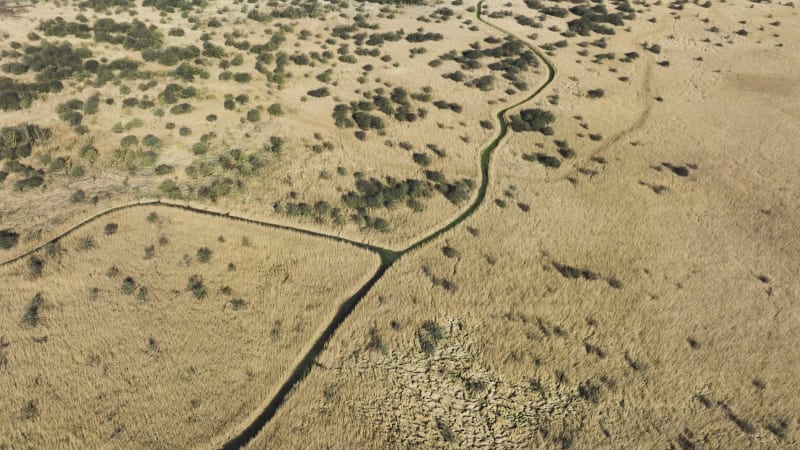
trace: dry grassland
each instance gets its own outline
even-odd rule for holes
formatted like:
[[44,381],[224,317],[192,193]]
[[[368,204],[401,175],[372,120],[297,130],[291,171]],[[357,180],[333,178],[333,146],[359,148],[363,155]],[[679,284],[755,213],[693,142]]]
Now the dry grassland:
[[22,261],[0,268],[0,387],[0,448],[182,448],[221,444],[249,424],[334,313],[339,304],[369,278],[377,266],[377,257],[358,249],[322,239],[162,207],[148,206],[112,213]]
[[[569,35],[572,3],[512,0],[485,4],[484,18],[544,51],[558,72],[553,84],[519,110],[538,107],[556,115],[549,134],[511,131],[493,153],[486,202],[462,224],[393,264],[337,330],[304,378],[248,448],[794,448],[799,442],[798,363],[790,351],[800,343],[799,190],[795,145],[800,139],[800,37],[796,5],[743,2],[628,4],[637,13],[609,34]],[[28,259],[0,269],[0,386],[4,386],[0,446],[178,447],[219,446],[252,422],[343,300],[366,282],[378,265],[377,257],[343,244],[154,206],[139,207],[103,217]],[[164,179],[177,181],[184,200],[207,205],[198,188],[225,175],[220,157],[237,147],[267,164],[244,179],[245,188],[215,199],[215,210],[303,226],[398,249],[453,217],[460,208],[436,193],[418,214],[403,206],[368,210],[392,222],[388,234],[315,217],[291,218],[273,211],[272,202],[335,202],[354,185],[353,174],[422,178],[424,169],[442,171],[448,180],[479,177],[478,152],[499,129],[483,129],[479,123],[526,92],[503,93],[510,85],[498,75],[494,89],[485,92],[441,77],[461,67],[453,60],[431,68],[429,60],[501,33],[479,25],[464,4],[388,7],[360,2],[319,18],[281,19],[264,24],[247,21],[239,4],[219,4],[191,14],[203,23],[218,15],[224,19],[211,40],[221,45],[227,31],[259,43],[291,23],[281,48],[290,54],[355,46],[347,37],[325,44],[335,25],[350,25],[358,12],[382,31],[436,31],[445,38],[420,44],[428,51],[410,58],[411,42],[389,41],[379,48],[390,60],[360,55],[356,61],[288,65],[292,74],[280,87],[254,71],[254,84],[216,81],[222,69],[212,64],[188,115],[162,117],[120,107],[120,87],[110,84],[102,94],[118,101],[86,122],[105,151],[86,177],[50,176],[44,188],[11,193],[9,178],[0,197],[3,227],[21,231],[20,244],[6,255],[27,250],[74,221],[117,202],[152,197]],[[418,93],[430,85],[433,98],[461,104],[461,113],[428,105],[428,118],[411,123],[386,121],[385,136],[371,129],[363,141],[333,123],[333,105],[359,99],[380,86]],[[173,165],[176,172],[155,178],[151,170],[106,164],[121,135],[108,133],[113,121],[141,116],[147,131],[177,125],[163,140],[158,162]],[[78,94],[76,84],[21,113],[0,113],[0,122],[24,113],[54,129],[54,138],[38,146],[25,165],[45,155],[76,155],[83,141],[49,115],[54,105]],[[196,42],[207,27],[190,30],[193,19],[142,8],[139,17],[165,28],[185,26],[184,44]],[[424,168],[410,157],[428,143],[447,151]],[[217,133],[207,154],[195,155],[190,147],[209,130]],[[248,93],[249,104],[220,109],[226,93]],[[543,64],[523,76],[531,89],[547,79]],[[78,187],[99,199],[59,206]],[[456,12],[449,20],[419,22],[442,5]],[[210,173],[193,178],[184,169],[200,162],[212,166]],[[281,152],[260,148],[274,135],[286,138]],[[4,43],[27,36],[27,30],[11,27]],[[260,106],[261,121],[241,120],[250,108]],[[278,101],[284,114],[270,118],[265,109]],[[325,84],[331,92],[317,99],[307,93]],[[329,66],[334,70],[329,84],[315,77]],[[468,79],[489,73],[484,65],[468,72]],[[47,3],[40,17],[64,10]],[[242,52],[246,68],[255,66],[255,56]],[[161,72],[155,92],[170,77]],[[120,227],[106,235],[107,222]],[[180,137],[182,125],[195,130]]]
[[[0,202],[4,223],[32,241],[55,230],[52,225],[80,219],[86,207],[82,202],[69,202],[72,194],[81,190],[88,201],[97,196],[102,208],[132,198],[166,197],[159,188],[164,181],[176,181],[185,199],[210,203],[262,219],[320,230],[334,230],[351,238],[399,248],[456,216],[463,204],[454,204],[437,193],[423,201],[424,211],[415,212],[405,206],[369,211],[391,223],[390,234],[363,228],[349,220],[340,225],[328,219],[288,217],[273,210],[274,202],[326,202],[341,207],[341,196],[354,188],[356,172],[367,178],[425,179],[424,170],[441,171],[450,181],[479,178],[478,154],[497,130],[481,128],[480,121],[492,121],[495,111],[528,95],[485,66],[497,59],[483,58],[481,67],[466,72],[467,80],[494,74],[493,88],[486,91],[444,78],[443,74],[459,70],[459,63],[444,60],[436,69],[428,64],[450,51],[463,52],[476,42],[489,49],[485,39],[503,35],[478,25],[466,5],[450,7],[456,13],[448,19],[421,23],[416,18],[430,16],[437,7],[388,8],[372,3],[355,3],[317,18],[276,19],[263,23],[245,18],[252,5],[242,9],[236,2],[218,1],[186,17],[179,13],[164,14],[151,7],[136,8],[134,15],[112,9],[101,12],[47,1],[12,17],[0,17],[0,27],[6,34],[0,49],[16,43],[39,45],[26,36],[34,30],[46,41],[90,48],[94,60],[126,58],[140,62],[141,79],[121,79],[99,86],[68,79],[63,90],[36,101],[24,111],[0,111],[0,124],[33,123],[53,129],[54,138],[38,147],[23,163],[47,169],[51,159],[66,158],[68,169],[48,171],[43,187],[21,193],[13,191],[14,173],[5,181]],[[165,46],[203,46],[202,37],[225,50],[225,61],[241,56],[242,64],[222,69],[215,58],[207,57],[200,68],[208,72],[207,80],[197,76],[189,83],[171,74],[175,67],[142,60],[140,53],[117,45],[74,36],[48,36],[37,28],[41,22],[59,17],[72,24],[81,13],[90,27],[97,19],[110,18],[117,22],[138,20],[158,28],[165,37]],[[354,128],[335,127],[332,115],[335,104],[364,100],[366,94],[383,88],[386,96],[397,86],[414,95],[430,89],[429,101],[411,100],[412,109],[425,108],[427,116],[410,123],[378,113],[385,123],[384,131],[368,131],[363,141],[354,137]],[[357,55],[355,64],[336,60],[340,46],[347,45],[351,56],[357,47],[351,39],[330,37],[335,27],[352,25],[359,14],[374,28],[356,29],[370,34],[403,31],[407,34],[420,30],[442,34],[443,40],[411,43],[404,39],[362,48],[380,50],[381,56]],[[279,85],[254,69],[258,55],[233,43],[248,41],[253,46],[266,43],[282,29],[287,30],[276,52],[292,56],[331,51],[336,57],[324,62],[312,60],[307,65],[288,62],[285,81]],[[85,100],[96,92],[100,97],[99,114],[83,114],[88,134],[76,135],[55,113],[57,106],[73,99]],[[218,160],[233,149],[260,156],[265,166],[251,174],[222,169]],[[134,135],[141,143],[147,134],[160,139],[156,161],[132,155],[144,145],[125,146],[121,139]],[[197,193],[203,188],[226,177],[242,183],[228,194],[213,199]],[[160,94],[170,82],[197,89],[196,96],[166,104]],[[543,67],[523,71],[518,77],[530,86],[540,83],[545,75]],[[273,136],[285,141],[280,155],[260,152]],[[98,159],[88,162],[80,154],[86,144],[92,144],[99,152]],[[249,74],[253,80],[246,82],[219,79],[224,72]],[[154,101],[154,107],[124,106],[127,98]],[[247,95],[247,103],[235,102],[233,109],[222,108],[227,96],[235,97]],[[432,162],[424,168],[413,161],[413,153],[426,153]],[[460,106],[460,113],[434,106],[437,99]],[[192,106],[187,113],[173,114],[170,108],[185,101]],[[197,156],[194,146],[202,141],[207,136],[208,152]],[[318,99],[306,93],[325,86],[330,94]],[[250,110],[260,110],[261,120],[251,123],[246,117]],[[82,176],[68,176],[69,169],[80,164],[84,169]],[[284,113],[274,116],[267,112],[271,105],[280,104]],[[221,27],[194,26],[218,18]],[[324,83],[316,77],[330,69],[330,80]],[[156,174],[157,166],[170,166],[168,174]],[[184,29],[184,36],[168,35],[173,28]],[[35,75],[30,71],[17,78],[32,81]],[[429,149],[429,145],[444,151],[440,157]],[[412,55],[411,49],[424,49],[425,53]],[[47,206],[56,203],[63,205],[55,210]],[[354,212],[344,208],[345,219]],[[200,168],[191,176],[188,167]]]
[[[555,112],[554,136],[515,132],[495,151],[488,202],[466,223],[392,267],[334,336],[320,362],[251,447],[290,447],[301,434],[311,448],[443,447],[448,448],[794,448],[798,442],[798,362],[791,351],[800,341],[800,317],[797,255],[800,251],[796,142],[800,136],[797,13],[792,7],[730,2],[703,8],[686,3],[684,12],[653,6],[631,24],[632,32],[609,37],[607,49],[593,49],[591,53],[637,51],[640,57],[631,64],[608,60],[596,65],[578,54],[572,44],[550,56],[559,75],[535,105]],[[521,158],[536,151],[558,156],[554,139],[567,140],[577,154],[554,169]],[[539,31],[543,43],[560,39],[545,29],[559,21],[550,17]],[[641,49],[642,41],[662,46],[658,56]],[[586,98],[586,91],[601,88],[606,92],[602,99]],[[515,14],[528,10],[522,2],[511,2]],[[521,34],[511,20],[497,22]],[[603,135],[601,142],[588,139],[589,132]],[[545,99],[558,93],[557,107]],[[654,64],[668,59],[669,67]],[[746,28],[748,36],[733,33]]]

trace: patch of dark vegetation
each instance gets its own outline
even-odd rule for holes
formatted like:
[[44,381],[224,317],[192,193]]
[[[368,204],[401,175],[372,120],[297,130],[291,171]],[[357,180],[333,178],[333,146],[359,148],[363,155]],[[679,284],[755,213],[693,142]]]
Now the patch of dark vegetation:
[[518,132],[540,132],[546,135],[552,135],[553,131],[550,125],[556,118],[551,112],[536,108],[522,110],[519,114],[515,114],[510,117],[510,125],[513,131]]
[[207,295],[207,291],[205,286],[203,280],[202,276],[198,275],[192,275],[189,279],[187,285],[187,290],[191,292],[196,299],[204,299]]
[[42,94],[60,92],[64,87],[64,82],[74,76],[79,78],[83,83],[101,86],[115,79],[144,78],[152,76],[151,72],[137,71],[139,63],[125,59],[116,60],[106,63],[101,63],[91,58],[92,52],[84,47],[75,48],[68,42],[56,43],[42,42],[40,46],[27,45],[20,52],[4,53],[5,60],[16,59],[1,66],[6,72],[20,74],[31,71],[36,73],[32,81],[28,79],[19,80],[7,77],[0,77],[0,110],[8,111],[26,109]]
[[423,322],[416,332],[416,337],[422,352],[429,356],[435,351],[439,341],[443,338],[444,334],[442,328],[434,321],[428,320]]
[[0,249],[5,250],[11,249],[16,246],[19,240],[19,234],[14,231],[10,229],[0,230]]
[[424,206],[420,203],[421,199],[430,197],[434,190],[439,192],[453,204],[458,204],[466,200],[475,186],[474,180],[466,179],[449,182],[441,172],[426,171],[427,180],[408,179],[403,182],[392,177],[386,177],[385,182],[375,178],[365,179],[360,177],[356,181],[356,190],[348,192],[341,197],[345,206],[351,209],[392,208],[403,203],[408,207],[414,210],[421,210]]
[[3,127],[0,131],[0,161],[5,159],[14,161],[30,156],[32,151],[33,146],[47,141],[51,137],[51,133],[49,129],[40,127],[36,125],[27,124],[11,127]]
[[666,162],[661,165],[671,170],[675,175],[682,177],[687,177],[689,174],[689,167],[681,165],[676,165]]
[[579,384],[578,389],[578,395],[583,399],[594,404],[600,403],[603,385],[592,380],[585,380]]
[[538,152],[531,154],[523,154],[522,157],[523,160],[532,162],[536,162],[541,164],[548,168],[559,168],[561,164],[561,160],[557,158],[543,153]]
[[119,227],[117,223],[108,223],[104,228],[104,233],[107,235],[112,235],[116,233],[117,232]]
[[[437,61],[453,61],[459,63],[461,70],[469,71],[480,68],[484,65],[479,61],[484,58],[492,58],[498,60],[486,65],[490,70],[501,72],[504,79],[509,80],[517,90],[527,90],[527,83],[518,78],[519,74],[538,67],[539,62],[533,51],[520,41],[509,36],[499,46],[483,49],[480,42],[470,43],[470,48],[459,53],[454,50],[440,56]],[[444,77],[456,82],[462,82],[469,87],[476,87],[482,90],[489,90],[493,88],[493,75],[483,76],[469,80],[463,72],[457,71],[443,75]]]
[[583,269],[556,262],[553,262],[552,265],[563,277],[568,278],[575,279],[582,278],[591,281],[595,280],[600,279],[600,276],[596,273],[586,269]]
[[22,321],[23,325],[30,327],[36,327],[40,320],[40,311],[44,304],[45,300],[41,293],[34,294],[34,296],[28,306],[23,316]]

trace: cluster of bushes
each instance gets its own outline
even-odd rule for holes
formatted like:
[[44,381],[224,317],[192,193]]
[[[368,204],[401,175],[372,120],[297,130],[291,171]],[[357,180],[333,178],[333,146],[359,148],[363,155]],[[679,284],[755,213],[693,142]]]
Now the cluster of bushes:
[[283,202],[277,202],[273,205],[274,211],[293,217],[299,217],[314,218],[318,221],[323,221],[329,218],[335,223],[340,225],[345,223],[346,219],[343,215],[342,210],[331,205],[325,201],[316,201],[313,205],[303,202],[288,202],[284,204]]
[[[372,108],[372,103],[365,102],[351,102],[351,105],[343,104],[339,104],[334,107],[333,116],[336,126],[340,128],[351,128],[357,125],[362,130],[368,130],[372,129],[381,130],[385,127],[383,120],[379,117],[368,113]],[[360,109],[368,104],[370,109]],[[364,106],[359,104],[364,103]]]
[[201,55],[201,52],[199,48],[193,45],[189,45],[184,47],[174,46],[168,46],[162,50],[150,48],[141,52],[142,58],[146,61],[154,61],[165,66],[174,66],[183,61],[193,60]]
[[82,2],[77,5],[81,8],[89,8],[99,12],[104,12],[114,8],[122,8],[126,9],[135,7],[135,2],[132,0],[87,0]]
[[361,2],[366,2],[382,4],[393,5],[421,5],[425,4],[425,0],[357,0]]
[[82,111],[85,109],[96,112],[99,105],[99,96],[94,97],[93,105],[91,105],[87,108],[86,104],[82,101],[77,99],[70,100],[57,106],[56,111],[59,116],[59,118],[71,126],[79,134],[85,134],[88,130],[82,125],[83,117]]
[[91,39],[91,28],[86,24],[78,22],[68,22],[60,17],[43,21],[39,24],[38,29],[47,36],[66,37],[68,34],[82,39]]
[[604,24],[609,24],[615,26],[620,26],[624,25],[624,20],[631,20],[636,17],[632,9],[629,4],[626,9],[624,5],[616,7],[629,14],[615,13],[608,13],[606,6],[603,4],[596,4],[590,7],[586,5],[575,5],[568,10],[580,18],[568,21],[568,29],[582,36],[588,36],[592,31],[599,34],[610,35],[616,34],[614,29]]
[[123,22],[116,22],[110,18],[102,18],[95,21],[93,29],[95,41],[100,42],[106,42],[115,45],[120,45],[127,49],[136,51],[157,50],[161,48],[163,44],[163,35],[159,29],[154,25],[147,26],[145,23],[135,19],[131,23]]
[[431,184],[421,180],[409,179],[403,181],[390,177],[386,177],[386,183],[376,178],[365,179],[361,178],[356,180],[355,186],[356,190],[347,192],[341,197],[345,206],[352,209],[387,208],[392,208],[402,203],[413,209],[421,209],[418,199],[428,197],[432,194]]
[[0,160],[8,159],[15,160],[27,157],[31,155],[32,146],[45,141],[51,137],[51,133],[49,129],[30,124],[11,127],[3,127],[0,131]]
[[558,158],[542,153],[539,152],[531,154],[523,154],[522,158],[527,161],[540,163],[546,167],[551,168],[557,168],[561,166],[561,162]]
[[406,41],[414,43],[429,41],[439,41],[443,39],[443,35],[439,33],[427,32],[416,32],[406,35]]
[[522,110],[519,114],[515,114],[510,117],[510,127],[516,132],[538,131],[546,135],[552,135],[554,131],[550,128],[550,124],[555,120],[555,116],[548,111],[536,108]]
[[169,13],[173,13],[179,10],[182,11],[191,11],[196,6],[202,8],[206,6],[206,0],[144,0],[142,5],[152,7],[160,11],[163,11]]
[[26,46],[23,54],[15,50],[3,56],[22,59],[19,61],[3,64],[3,70],[14,73],[23,73],[29,70],[36,72],[35,82],[18,81],[8,77],[0,77],[0,109],[6,111],[25,109],[42,93],[59,92],[63,89],[63,81],[84,70],[83,60],[91,56],[91,52],[84,48],[75,49],[69,43],[53,44],[45,42],[40,46]]
[[221,177],[216,177],[209,183],[199,186],[196,192],[198,197],[208,199],[215,203],[220,197],[231,195],[234,192],[239,192],[243,191],[245,187],[244,183],[241,179],[228,177],[229,176],[219,176]]
[[203,79],[207,79],[211,76],[207,71],[201,68],[185,62],[182,62],[176,69],[170,73],[171,75],[182,79],[187,82],[190,82],[194,80],[195,76],[198,76]]
[[0,231],[0,249],[5,250],[11,249],[16,246],[19,240],[19,234],[14,231],[10,229],[4,229]]
[[[372,129],[381,131],[385,125],[382,118],[370,113],[376,110],[399,121],[414,122],[420,118],[426,117],[427,111],[423,108],[414,108],[411,102],[411,97],[426,100],[430,100],[430,88],[426,89],[426,93],[410,95],[403,87],[395,87],[387,96],[382,88],[377,89],[374,94],[369,93],[365,95],[367,99],[360,101],[353,101],[349,104],[339,104],[334,107],[333,116],[336,125],[341,128],[349,128],[357,126],[364,131]],[[461,107],[456,105],[456,109]]]
[[464,179],[449,183],[446,178],[440,171],[425,171],[427,180],[407,179],[403,181],[387,176],[385,182],[375,178],[366,179],[357,177],[354,191],[349,191],[342,196],[342,202],[348,208],[362,211],[367,209],[382,208],[392,209],[400,204],[404,204],[409,208],[415,211],[421,211],[424,207],[420,200],[431,196],[434,190],[439,192],[453,204],[458,204],[468,199],[475,186],[474,180]]
[[[394,42],[398,41],[402,38],[404,33],[401,31],[396,31],[394,32],[376,33],[370,34],[366,41],[366,45],[375,46],[381,46],[385,42]],[[358,34],[354,36],[357,45],[361,45],[363,38],[363,34]]]
[[[489,70],[503,72],[502,76],[513,83],[517,89],[523,90],[528,87],[523,81],[518,79],[518,74],[530,69],[538,67],[538,61],[534,53],[521,42],[508,36],[504,42],[497,46],[481,50],[480,43],[472,43],[469,50],[465,50],[458,54],[454,50],[440,56],[438,61],[454,61],[460,64],[462,70],[472,70],[482,67],[480,59],[488,57],[500,60],[488,64]],[[467,86],[488,90],[492,88],[493,82],[493,76],[484,76],[465,82]],[[467,77],[462,71],[455,71],[442,76],[457,82],[464,82]],[[495,39],[487,38],[487,42],[496,43]]]
[[275,18],[299,19],[300,18],[314,18],[321,17],[326,10],[318,1],[305,1],[301,3],[297,2],[283,8],[276,8],[271,10],[270,15]]
[[438,100],[432,103],[439,109],[449,109],[456,113],[460,113],[463,111],[463,107],[457,103],[447,102],[443,100]]

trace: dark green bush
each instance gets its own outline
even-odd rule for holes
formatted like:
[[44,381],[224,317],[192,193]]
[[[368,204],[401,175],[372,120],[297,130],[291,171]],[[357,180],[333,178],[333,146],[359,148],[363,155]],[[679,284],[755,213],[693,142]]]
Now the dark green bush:
[[0,230],[0,249],[6,250],[12,248],[16,246],[19,240],[19,234],[10,229]]
[[205,263],[209,262],[213,254],[213,251],[207,247],[202,247],[197,250],[197,260],[203,263]]

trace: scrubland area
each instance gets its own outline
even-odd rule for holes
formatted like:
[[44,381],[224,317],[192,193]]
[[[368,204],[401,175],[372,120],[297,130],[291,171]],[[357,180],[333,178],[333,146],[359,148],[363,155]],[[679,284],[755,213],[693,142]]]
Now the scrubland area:
[[[542,1],[276,2],[90,0],[85,2],[0,3],[0,262],[26,255],[0,267],[0,378],[3,385],[0,446],[167,448],[681,448],[794,448],[799,441],[798,362],[791,352],[800,342],[800,215],[797,144],[800,138],[800,36],[797,6],[791,2],[712,1],[706,2]],[[140,205],[107,214],[107,208],[160,198],[171,204]],[[59,54],[58,67],[40,62]]]

